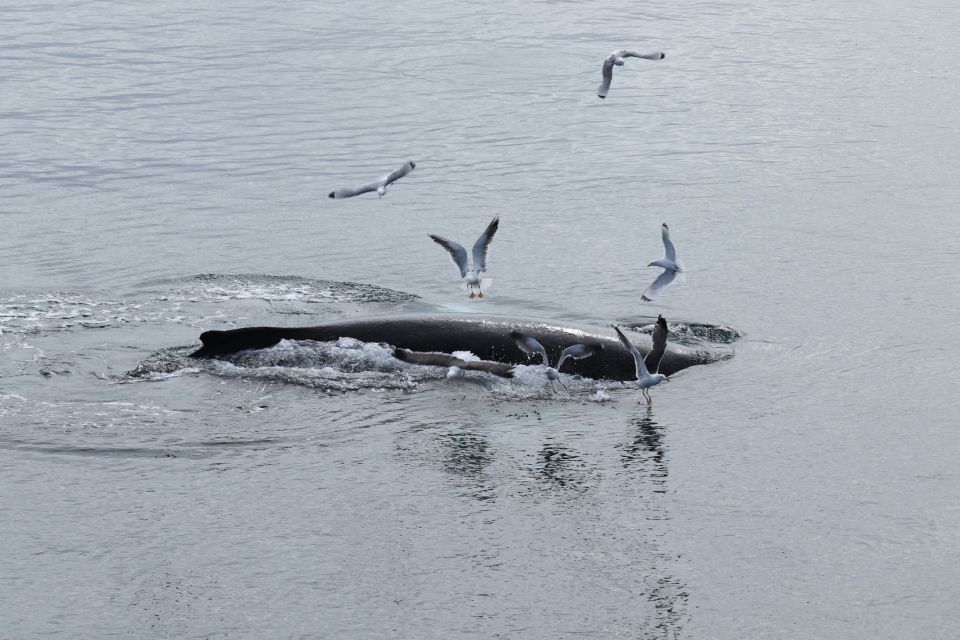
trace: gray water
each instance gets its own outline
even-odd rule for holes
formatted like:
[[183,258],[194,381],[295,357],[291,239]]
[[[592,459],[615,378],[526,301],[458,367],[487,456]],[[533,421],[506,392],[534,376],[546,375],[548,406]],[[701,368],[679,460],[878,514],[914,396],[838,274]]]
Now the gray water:
[[[956,634],[960,580],[957,341],[960,243],[960,9],[949,4],[834,2],[323,2],[136,0],[129,2],[8,2],[0,14],[0,595],[0,637],[134,638],[944,638]],[[384,346],[354,342],[289,345],[223,362],[190,362],[200,331],[258,324],[299,325],[394,312],[486,313],[641,330],[662,313],[676,330],[671,339],[734,353],[725,362],[686,370],[654,389],[652,410],[629,385],[568,379],[569,391],[552,392],[535,367],[522,367],[513,383],[476,376],[457,382],[395,363]],[[494,288],[483,302],[468,301],[452,264],[428,232],[470,243],[495,214],[502,220],[488,260]],[[654,304],[639,301],[661,254],[659,224],[668,221],[689,275]],[[328,191],[373,180],[409,158],[418,166],[383,197],[327,200]],[[623,46],[668,53],[661,63],[633,59],[616,71],[608,100],[595,97],[602,58]]]

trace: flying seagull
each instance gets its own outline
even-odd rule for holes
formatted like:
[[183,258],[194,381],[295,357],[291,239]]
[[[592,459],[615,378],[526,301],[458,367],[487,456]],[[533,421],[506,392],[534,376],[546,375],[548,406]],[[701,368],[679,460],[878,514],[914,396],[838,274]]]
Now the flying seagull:
[[515,375],[513,365],[498,362],[479,360],[472,353],[459,351],[452,354],[437,352],[420,352],[399,348],[394,348],[393,356],[402,361],[414,364],[449,367],[446,378],[450,379],[460,376],[467,370],[477,370],[482,371],[506,378],[511,378]]
[[[430,234],[429,237],[446,249],[450,254],[467,286],[469,293],[469,298],[473,299],[477,294],[480,299],[484,297],[481,286],[481,273],[486,271],[486,258],[489,245],[498,228],[499,218],[495,217],[473,245],[472,252],[473,263],[472,268],[468,268],[467,253],[463,246],[457,243],[436,235]],[[473,293],[476,288],[478,293]]]
[[533,337],[524,334],[517,330],[512,330],[510,336],[522,351],[529,354],[541,354],[543,364],[546,366],[546,376],[551,382],[558,381],[563,385],[559,375],[559,371],[564,363],[568,358],[579,359],[590,357],[603,350],[603,345],[599,343],[590,344],[580,343],[569,346],[562,351],[556,368],[550,367],[549,357],[543,345]]
[[613,52],[604,60],[602,71],[602,81],[598,89],[598,97],[604,99],[608,94],[612,78],[614,66],[623,66],[626,57],[633,57],[659,61],[665,57],[664,53],[659,51],[648,53],[642,53],[635,51],[622,49]]
[[620,340],[633,356],[636,368],[637,384],[647,401],[647,405],[652,405],[652,400],[647,389],[669,379],[664,375],[657,372],[665,350],[668,330],[665,319],[659,315],[652,337],[652,347],[645,360],[641,353],[626,337],[618,326],[614,328]]
[[415,161],[408,161],[399,168],[381,179],[377,182],[370,183],[354,188],[343,188],[329,193],[328,197],[334,199],[340,199],[347,198],[373,191],[377,192],[378,196],[382,198],[386,193],[387,186],[411,172],[416,166]]
[[668,224],[662,223],[662,239],[665,249],[665,258],[651,262],[648,266],[656,266],[665,269],[644,292],[641,299],[648,302],[655,298],[683,272],[682,263],[678,260],[675,248],[670,238]]

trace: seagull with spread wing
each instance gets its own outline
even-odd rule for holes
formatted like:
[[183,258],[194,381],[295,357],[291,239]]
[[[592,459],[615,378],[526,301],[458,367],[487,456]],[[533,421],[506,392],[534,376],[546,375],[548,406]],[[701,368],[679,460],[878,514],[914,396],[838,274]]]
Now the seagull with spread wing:
[[556,368],[550,367],[550,361],[545,347],[536,339],[517,330],[512,330],[510,336],[522,351],[529,354],[540,354],[546,370],[546,378],[552,382],[557,380],[563,385],[558,372],[568,358],[579,359],[590,357],[603,350],[603,345],[599,343],[590,344],[580,343],[569,346],[562,351]]
[[505,378],[512,378],[514,374],[514,365],[497,362],[481,360],[471,353],[458,351],[451,354],[440,352],[421,352],[398,348],[394,348],[393,356],[402,361],[413,364],[448,367],[446,379],[452,379],[463,375],[466,370],[473,370],[484,371]]
[[[481,273],[486,271],[486,261],[488,248],[498,228],[499,218],[495,217],[473,245],[472,252],[473,263],[472,268],[468,268],[468,260],[467,253],[462,245],[437,235],[430,234],[429,237],[448,251],[459,270],[461,277],[465,281],[471,300],[476,296],[483,299]],[[475,288],[478,293],[473,293]]]
[[659,366],[666,348],[668,329],[666,321],[662,316],[659,316],[652,335],[652,348],[645,359],[639,351],[627,338],[618,327],[614,328],[620,340],[633,356],[636,369],[637,383],[649,405],[653,405],[648,389],[669,378],[658,372]]
[[328,197],[332,199],[340,199],[347,198],[369,192],[376,191],[379,197],[383,197],[386,193],[387,186],[410,173],[416,166],[415,161],[408,161],[396,170],[385,176],[378,181],[370,183],[354,188],[343,188],[329,193]]
[[635,51],[622,49],[613,52],[604,60],[602,68],[602,81],[598,89],[598,97],[604,99],[608,94],[612,78],[614,66],[623,66],[625,58],[632,57],[658,61],[664,58],[665,54],[659,51],[648,53],[642,53]]
[[662,223],[662,239],[665,250],[665,258],[651,262],[648,266],[655,266],[665,269],[644,292],[641,299],[648,302],[655,298],[679,276],[683,277],[683,266],[677,257],[676,250],[670,236],[668,224]]

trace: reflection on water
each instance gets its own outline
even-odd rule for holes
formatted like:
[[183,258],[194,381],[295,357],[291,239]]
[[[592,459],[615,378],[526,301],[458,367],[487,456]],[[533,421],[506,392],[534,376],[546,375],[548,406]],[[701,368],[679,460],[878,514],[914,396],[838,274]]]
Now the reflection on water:
[[644,638],[671,640],[682,637],[681,633],[683,625],[687,617],[687,606],[689,598],[689,593],[677,579],[669,575],[661,575],[656,579],[656,583],[648,595],[648,600],[653,604],[653,611]]
[[665,428],[655,420],[652,407],[644,407],[640,415],[629,418],[628,441],[618,445],[620,462],[628,479],[635,488],[639,485],[645,525],[640,536],[643,544],[653,549],[645,579],[646,597],[653,607],[645,624],[643,638],[669,639],[680,638],[683,625],[687,619],[688,590],[674,574],[676,557],[664,549],[664,537],[669,531],[671,519],[665,500],[668,471],[665,453]]
[[444,466],[447,471],[470,478],[475,478],[481,475],[486,467],[492,462],[492,454],[488,439],[479,432],[469,431],[443,433],[439,437],[444,450]]
[[640,467],[649,460],[651,465],[647,475],[655,480],[658,486],[654,491],[663,492],[668,472],[664,459],[663,428],[653,418],[653,411],[651,407],[647,407],[642,416],[636,417],[631,420],[632,437],[630,441],[620,446],[622,463],[625,469]]
[[463,478],[468,482],[471,496],[481,501],[494,500],[496,496],[494,487],[484,472],[494,459],[494,452],[488,439],[480,430],[466,430],[446,432],[439,435],[441,464],[447,472]]
[[537,462],[539,475],[549,486],[567,490],[582,491],[586,490],[588,485],[587,468],[580,454],[561,443],[548,439],[543,444],[537,456]]

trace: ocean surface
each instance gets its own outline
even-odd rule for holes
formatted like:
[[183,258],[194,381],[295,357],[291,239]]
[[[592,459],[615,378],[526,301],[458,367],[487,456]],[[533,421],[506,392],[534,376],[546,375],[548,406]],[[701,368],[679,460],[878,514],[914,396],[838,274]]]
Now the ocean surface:
[[[841,1],[522,2],[165,0],[28,2],[8,0],[0,18],[0,638],[382,638],[921,639],[953,637],[960,626],[960,340],[960,8],[950,3]],[[652,409],[631,384],[564,377],[568,389],[550,389],[539,367],[523,366],[511,382],[476,374],[446,383],[442,371],[400,365],[383,344],[294,342],[216,362],[189,359],[202,331],[263,324],[296,326],[399,313],[489,314],[645,332],[660,313],[671,323],[671,341],[725,352],[727,361],[685,370],[652,390]],[[495,215],[501,221],[487,261],[492,284],[484,301],[468,300],[448,255],[426,236],[433,232],[469,245]],[[660,270],[644,266],[661,256],[660,223],[668,222],[688,276],[650,304],[639,296]],[[329,191],[372,181],[408,160],[418,165],[386,194],[331,201]],[[604,57],[621,47],[666,52],[662,62],[632,59],[616,69],[608,99],[595,96]]]

